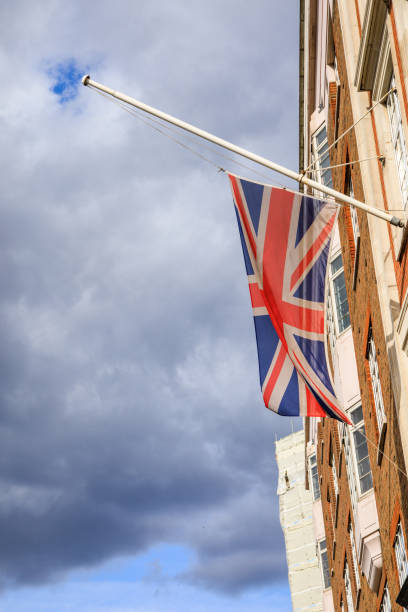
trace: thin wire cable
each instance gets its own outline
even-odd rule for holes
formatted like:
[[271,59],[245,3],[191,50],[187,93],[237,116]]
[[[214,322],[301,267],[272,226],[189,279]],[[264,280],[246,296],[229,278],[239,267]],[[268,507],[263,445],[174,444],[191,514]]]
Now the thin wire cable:
[[[377,155],[359,160],[352,161],[325,167],[324,170],[332,169],[360,163],[374,159],[385,159],[385,156],[381,155],[377,156]],[[312,169],[310,170],[305,170],[304,173],[306,173],[310,174],[315,171]]]
[[[230,174],[239,178],[247,178],[242,177],[210,160],[191,147],[167,134],[163,130],[179,134],[179,130],[147,115],[142,114],[122,102],[95,88],[89,84],[88,87],[103,97],[104,97],[138,119],[143,123],[192,153],[217,168],[218,171]],[[207,146],[203,143],[201,146],[216,155],[246,169],[255,174],[268,181],[268,185],[281,188],[292,193],[303,196],[308,195],[298,190],[292,189],[283,184],[276,181],[271,182],[271,177],[261,173],[250,166]],[[340,208],[343,205],[330,198],[322,196],[318,198],[321,201],[329,201]],[[190,137],[189,140],[196,142],[198,141],[193,137]],[[159,125],[160,128],[154,127],[153,123]]]
[[[225,169],[221,167],[211,160],[207,158],[181,141],[172,137],[164,131],[154,125],[151,125],[152,121],[147,121],[146,118],[137,113],[124,104],[117,100],[111,97],[107,94],[99,91],[91,86],[90,88],[100,95],[115,103],[128,113],[136,117],[146,125],[177,143],[182,147],[188,150],[203,160],[207,162],[216,167],[218,171],[225,171]],[[155,122],[163,128],[166,128],[166,126],[156,120]]]
[[369,442],[383,457],[399,471],[403,474],[406,479],[408,480],[408,474],[403,470],[387,455],[381,450],[380,449],[378,444],[376,444],[369,439],[366,434],[360,431],[359,431],[365,438],[367,442]]
[[[324,155],[330,150],[349,132],[363,119],[379,104],[385,99],[387,98],[390,93],[396,91],[396,87],[393,87],[377,101],[370,107],[367,110],[359,119],[344,132],[324,151]],[[321,156],[320,154],[316,159],[311,162],[304,172],[307,172],[320,160]]]
[[[181,141],[165,133],[164,129],[172,133],[179,134],[180,131],[149,116],[140,113],[122,102],[95,88],[89,84],[88,87],[111,102],[116,104],[131,115],[139,119],[141,122],[157,131],[191,152],[195,155],[214,166],[220,171],[232,173],[228,171]],[[248,165],[238,161],[234,158],[228,156],[200,142],[200,146],[216,155],[250,171],[262,178],[266,180],[270,183],[271,177],[261,173]],[[293,190],[281,183],[274,181],[272,185],[304,195],[304,193]],[[190,141],[197,142],[196,138],[185,135]],[[160,126],[160,128],[155,127],[153,124]]]
[[[153,123],[157,124],[161,127],[173,132],[174,130],[158,121],[150,118],[148,119],[119,101],[91,86],[90,88],[100,95],[115,103],[128,113],[136,117],[146,125],[172,140],[198,157],[216,167],[218,171],[227,172],[226,170],[204,156],[181,141],[172,137],[161,129],[151,124]],[[208,147],[204,146],[203,148],[210,150],[216,154],[253,172],[263,178],[267,178],[266,176],[250,167],[245,164],[241,163],[234,159],[224,155]],[[385,459],[386,459],[408,479],[408,475],[393,461],[374,443],[364,434],[363,435],[366,440],[382,454]],[[292,190],[281,184],[277,184],[286,190],[303,195],[304,193]],[[374,156],[372,159],[380,156]],[[368,160],[359,160],[363,162]],[[343,166],[348,164],[339,164]],[[307,168],[304,173],[308,172]],[[385,95],[388,95],[393,89],[392,90]],[[356,162],[348,162],[351,163],[358,163]],[[377,102],[378,104],[382,99]],[[340,205],[336,202],[339,207]]]

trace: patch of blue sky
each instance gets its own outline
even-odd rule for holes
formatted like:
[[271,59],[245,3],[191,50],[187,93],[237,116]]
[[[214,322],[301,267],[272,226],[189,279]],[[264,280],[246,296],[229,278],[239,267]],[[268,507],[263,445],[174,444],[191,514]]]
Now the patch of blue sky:
[[59,103],[63,105],[73,100],[77,97],[82,76],[86,73],[86,69],[78,64],[75,59],[71,58],[57,63],[48,68],[47,72],[52,82],[50,89],[53,93],[57,95],[59,99]]
[[97,568],[78,570],[71,574],[72,580],[86,582],[102,582],[106,580],[122,582],[131,581],[162,582],[174,579],[177,575],[187,571],[196,558],[194,552],[186,547],[167,544],[163,544],[150,548],[146,553],[133,557],[120,557],[103,564]]
[[277,583],[267,588],[253,589],[239,596],[230,596],[204,590],[180,579],[180,574],[184,574],[195,560],[194,552],[185,547],[162,544],[136,557],[123,557],[108,562],[96,568],[79,570],[69,573],[65,581],[36,587],[29,587],[3,592],[0,598],[0,608],[12,612],[53,612],[57,611],[94,612],[207,612],[212,609],[222,612],[284,612],[291,609],[289,588],[287,582]]
[[287,584],[279,583],[270,588],[234,597],[206,591],[174,580],[167,585],[159,586],[142,582],[128,582],[109,580],[102,582],[78,582],[69,580],[62,584],[57,584],[34,588],[25,588],[19,591],[7,592],[0,598],[1,609],[11,612],[62,612],[66,611],[85,612],[207,612],[212,609],[221,612],[281,612],[286,612],[291,609],[290,593]]

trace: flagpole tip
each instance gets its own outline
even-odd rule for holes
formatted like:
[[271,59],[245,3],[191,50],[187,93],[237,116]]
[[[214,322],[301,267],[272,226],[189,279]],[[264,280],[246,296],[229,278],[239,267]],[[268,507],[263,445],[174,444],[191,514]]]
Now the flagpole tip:
[[83,85],[86,86],[87,86],[88,82],[89,78],[90,80],[90,75],[84,75],[81,80]]

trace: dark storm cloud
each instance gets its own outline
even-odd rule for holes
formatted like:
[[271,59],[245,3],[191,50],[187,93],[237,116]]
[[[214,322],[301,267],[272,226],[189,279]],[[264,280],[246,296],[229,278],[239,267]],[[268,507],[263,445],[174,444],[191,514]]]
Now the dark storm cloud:
[[[0,365],[0,498],[0,586],[51,581],[78,567],[94,565],[119,554],[138,554],[161,542],[176,542],[196,551],[196,563],[180,578],[207,588],[234,593],[279,579],[287,572],[277,512],[274,436],[288,431],[288,422],[264,410],[258,385],[255,343],[243,263],[228,182],[222,175],[85,88],[61,106],[49,71],[72,58],[76,65],[93,65],[93,77],[284,163],[296,165],[296,16],[293,8],[260,1],[252,3],[225,1],[221,3],[139,3],[136,11],[134,3],[91,3],[19,2],[1,7],[5,43],[12,49],[9,62],[0,66],[8,91],[1,119],[4,144],[0,151],[2,191],[0,238],[1,328]],[[23,37],[21,24],[30,22],[30,32]]]

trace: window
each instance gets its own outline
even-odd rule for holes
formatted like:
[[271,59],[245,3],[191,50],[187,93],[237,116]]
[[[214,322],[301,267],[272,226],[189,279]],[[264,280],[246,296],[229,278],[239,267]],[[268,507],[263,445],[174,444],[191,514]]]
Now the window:
[[346,330],[350,325],[350,320],[349,309],[345,284],[343,264],[341,253],[340,253],[335,257],[333,258],[330,264],[331,282],[331,288],[336,315],[335,319],[337,324],[337,333],[339,334]]
[[331,584],[330,577],[330,572],[328,560],[326,540],[325,539],[319,542],[319,549],[320,563],[324,585],[324,589],[330,588]]
[[[349,210],[350,208],[350,215],[353,235],[354,243],[355,248],[357,248],[358,238],[359,240],[360,232],[358,218],[356,208],[350,204]],[[354,190],[351,175],[350,167],[347,165],[346,176],[346,193],[352,198],[354,198]]]
[[379,374],[379,369],[377,359],[377,354],[372,332],[371,324],[370,324],[368,336],[368,357],[371,381],[375,407],[377,419],[378,429],[381,435],[384,423],[386,420],[381,384]]
[[338,483],[337,472],[335,464],[335,460],[332,452],[331,459],[331,463],[333,480],[334,490],[336,499],[339,493],[339,488]]
[[330,159],[328,149],[328,143],[326,127],[323,125],[312,135],[312,161],[314,170],[313,174],[314,180],[323,184],[326,186],[333,187],[330,165]]
[[408,563],[405,545],[404,535],[402,529],[401,521],[399,521],[397,527],[396,534],[394,542],[394,547],[397,564],[398,575],[399,577],[400,586],[402,586],[408,574]]
[[354,532],[350,515],[349,517],[348,530],[349,534],[352,553],[353,562],[355,579],[357,589],[358,591],[361,587],[360,577],[358,567],[357,554],[354,536]]
[[317,466],[316,454],[314,454],[309,457],[310,479],[311,480],[313,497],[314,501],[320,499],[320,491],[319,478]]
[[386,581],[384,588],[383,595],[381,601],[380,607],[379,608],[379,612],[392,612],[391,600],[389,591],[388,586],[388,582]]
[[397,94],[395,90],[396,85],[394,76],[393,74],[388,89],[395,89],[387,96],[387,107],[391,128],[391,135],[401,190],[404,210],[406,208],[408,200],[408,156],[402,122],[401,112]]
[[359,484],[360,494],[363,494],[373,487],[372,475],[370,465],[367,442],[365,432],[365,427],[363,418],[362,407],[360,405],[350,411],[350,416],[353,426],[352,432],[351,434],[353,443],[355,460],[357,467],[357,472]]
[[331,297],[330,292],[327,297],[326,317],[327,321],[327,331],[329,339],[331,351],[334,356],[334,352],[336,340],[336,331],[333,306]]
[[348,612],[354,612],[354,606],[353,601],[351,584],[348,564],[346,559],[344,566],[344,581],[345,587],[346,597]]
[[351,442],[350,444],[349,432],[346,430],[344,438],[344,447],[346,464],[346,468],[348,479],[353,515],[356,516],[358,499],[359,494],[355,469],[355,465],[353,460]]

